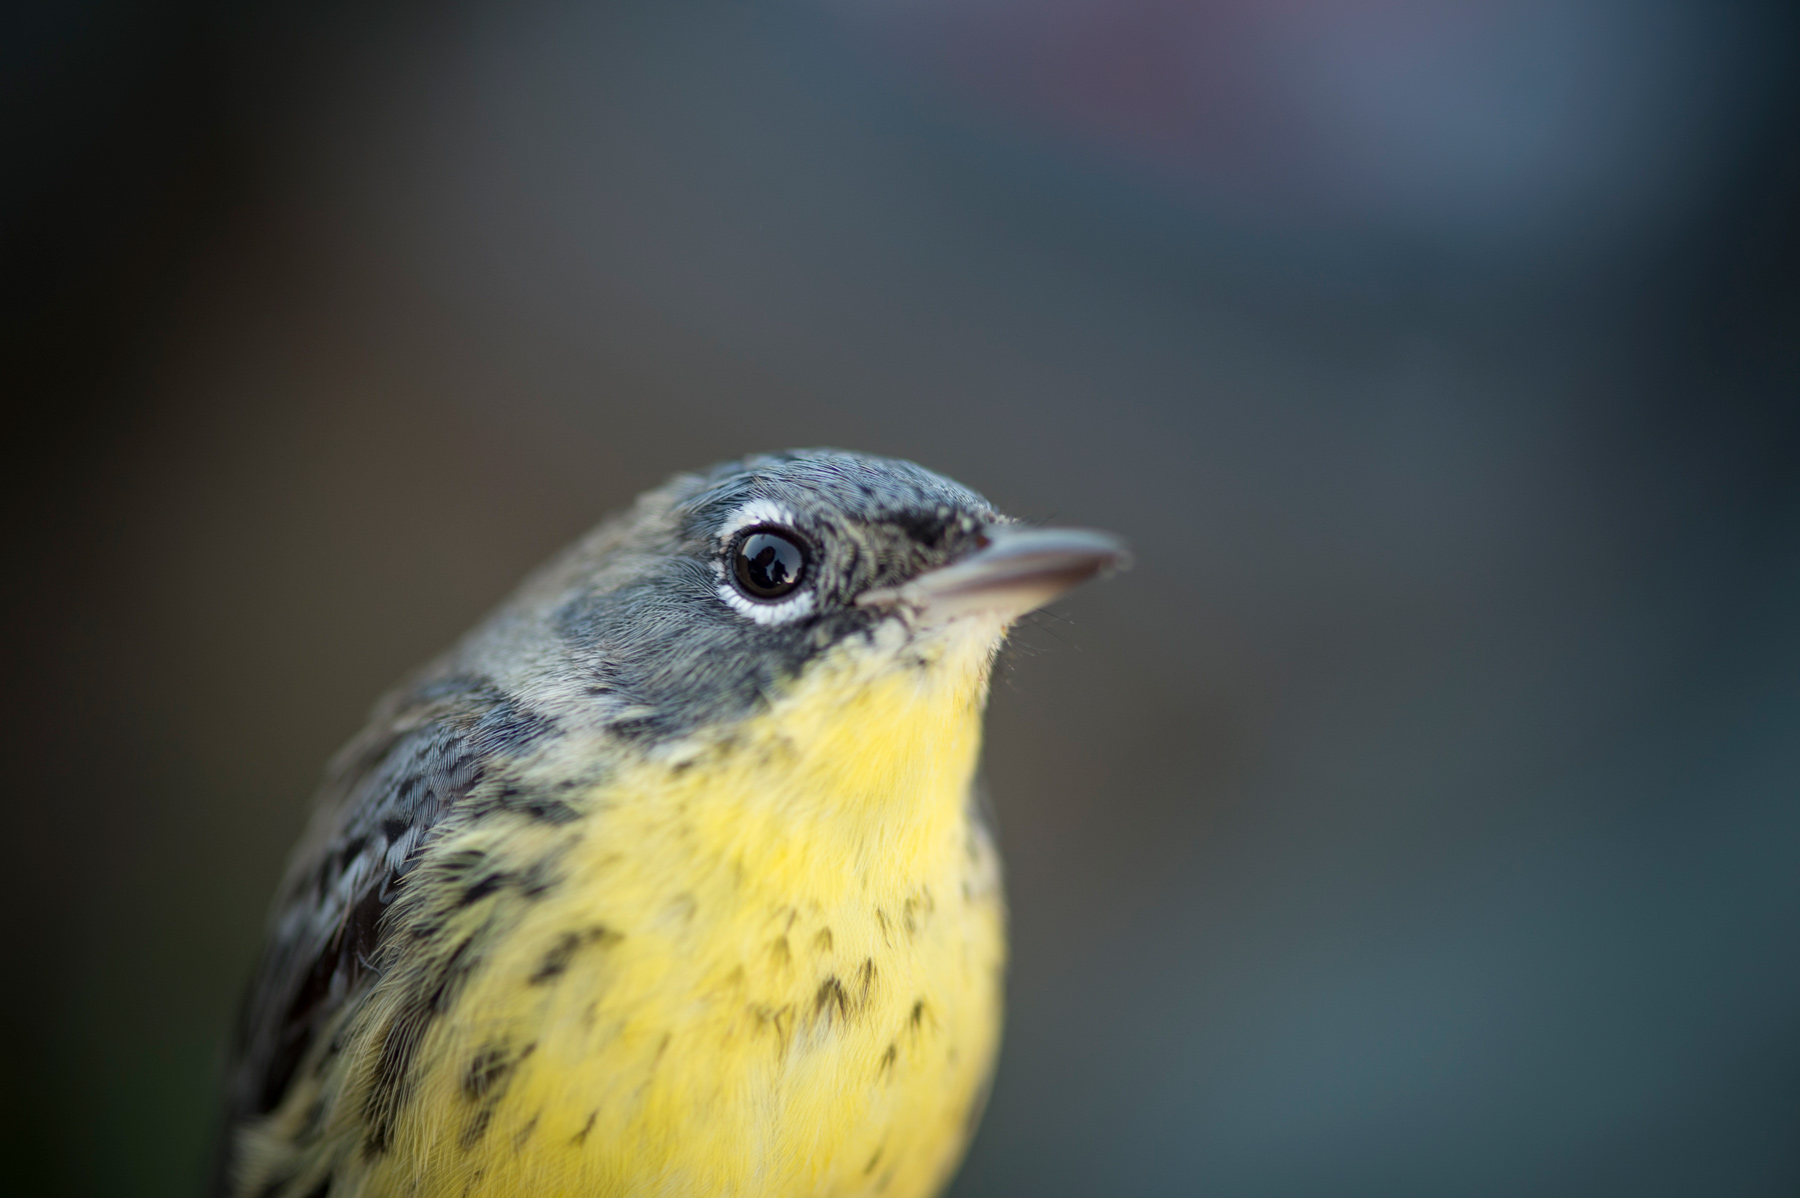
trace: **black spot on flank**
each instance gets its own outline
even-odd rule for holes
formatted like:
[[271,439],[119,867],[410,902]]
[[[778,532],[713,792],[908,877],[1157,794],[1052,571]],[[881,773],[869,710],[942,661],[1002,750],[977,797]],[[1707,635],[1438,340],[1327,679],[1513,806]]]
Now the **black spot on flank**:
[[907,898],[902,905],[902,924],[909,938],[914,937],[922,924],[935,910],[935,901],[929,889],[922,887],[912,896]]
[[921,1028],[926,1012],[926,1005],[923,999],[917,999],[913,1005],[909,1018],[909,1023],[914,1030]]
[[333,1185],[333,1179],[328,1176],[306,1193],[305,1198],[328,1198]]
[[813,941],[814,951],[828,953],[832,951],[834,943],[831,929],[826,927],[816,934]]
[[868,1001],[876,976],[876,968],[872,958],[867,958],[859,969],[857,978],[858,988],[857,1002],[862,1005]]
[[535,1130],[541,1117],[541,1112],[534,1115],[519,1132],[514,1135],[513,1148],[515,1153],[520,1152]]
[[464,1097],[472,1101],[478,1101],[486,1097],[512,1070],[515,1064],[505,1046],[491,1046],[480,1051],[465,1066],[462,1083]]
[[495,1112],[492,1107],[483,1107],[474,1113],[465,1127],[459,1138],[459,1146],[466,1151],[478,1143],[485,1134]]
[[[463,1094],[469,1101],[481,1103],[481,1107],[468,1121],[460,1138],[460,1146],[466,1150],[480,1140],[490,1124],[494,1112],[521,1063],[531,1056],[537,1046],[535,1040],[513,1055],[503,1043],[492,1044],[478,1052],[465,1066],[461,1080]],[[531,1130],[529,1125],[515,1143],[515,1148]]]
[[547,953],[529,979],[529,984],[534,985],[542,984],[562,975],[582,943],[580,933],[565,933]]
[[597,1120],[597,1110],[590,1112],[580,1131],[573,1137],[571,1142],[576,1146],[581,1146],[592,1130]]
[[539,985],[549,982],[565,973],[576,954],[589,945],[618,942],[623,937],[600,924],[586,929],[564,933],[544,956],[528,980],[529,985]]
[[494,872],[484,876],[469,886],[459,899],[458,907],[466,907],[496,893],[508,880],[508,875],[502,872]]
[[834,975],[828,977],[820,986],[814,997],[814,1014],[829,1019],[834,1011],[839,1018],[848,1017],[851,1007],[849,996],[838,978]]
[[518,882],[521,895],[527,899],[535,901],[554,889],[558,880],[554,870],[554,857],[545,857],[535,862],[519,876]]
[[897,1045],[891,1042],[883,1054],[878,1067],[878,1075],[890,1077],[897,1061]]
[[481,869],[487,863],[488,857],[487,853],[478,849],[464,849],[445,855],[437,865],[438,869],[450,879],[460,878]]
[[772,1030],[775,1035],[779,1052],[785,1054],[790,1043],[794,1017],[794,1008],[792,1003],[775,1008],[760,1004],[751,1004],[746,1008],[756,1021],[758,1030]]
[[873,1172],[880,1160],[884,1149],[883,1147],[878,1147],[865,1166],[862,1172],[865,1177]]
[[495,805],[500,809],[524,815],[530,818],[558,825],[574,822],[581,814],[568,803],[535,789],[514,785],[503,786],[495,795]]

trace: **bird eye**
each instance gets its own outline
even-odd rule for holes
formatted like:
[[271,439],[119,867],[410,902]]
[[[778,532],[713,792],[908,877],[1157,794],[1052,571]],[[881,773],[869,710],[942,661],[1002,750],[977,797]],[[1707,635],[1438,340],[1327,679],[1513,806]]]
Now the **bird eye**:
[[733,553],[733,570],[738,587],[747,597],[765,601],[778,600],[792,593],[800,584],[806,567],[806,554],[797,539],[783,530],[762,527],[748,530],[738,537]]

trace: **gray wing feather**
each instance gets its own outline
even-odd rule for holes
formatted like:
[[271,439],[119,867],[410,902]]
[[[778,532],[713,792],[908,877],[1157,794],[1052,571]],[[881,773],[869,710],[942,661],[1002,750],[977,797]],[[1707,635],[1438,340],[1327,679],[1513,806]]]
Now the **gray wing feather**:
[[227,1117],[230,1126],[279,1108],[312,1044],[345,1006],[369,987],[386,927],[384,916],[441,819],[476,788],[493,763],[549,731],[548,721],[525,710],[485,679],[440,676],[405,690],[379,706],[369,728],[339,755],[328,771],[312,825],[296,853],[274,906],[264,954],[243,1006],[233,1050]]

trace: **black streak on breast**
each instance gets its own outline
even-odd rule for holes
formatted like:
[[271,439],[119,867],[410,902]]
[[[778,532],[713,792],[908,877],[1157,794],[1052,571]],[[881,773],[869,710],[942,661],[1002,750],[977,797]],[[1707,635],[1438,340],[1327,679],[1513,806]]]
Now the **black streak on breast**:
[[542,985],[562,975],[580,950],[590,945],[615,943],[623,937],[600,924],[585,929],[564,933],[546,954],[528,980],[529,985]]

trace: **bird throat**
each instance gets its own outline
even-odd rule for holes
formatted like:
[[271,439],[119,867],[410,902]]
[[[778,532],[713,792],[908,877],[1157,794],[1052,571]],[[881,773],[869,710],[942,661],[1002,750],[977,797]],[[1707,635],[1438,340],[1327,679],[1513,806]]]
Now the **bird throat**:
[[424,979],[461,970],[457,1001],[429,1019],[402,1087],[390,1146],[354,1156],[355,1194],[646,1192],[673,1194],[922,1196],[934,1192],[959,1157],[979,1109],[998,1040],[1005,940],[997,854],[969,803],[998,625],[852,640],[828,652],[758,714],[718,731],[619,763],[574,803],[582,817],[558,829],[490,819],[451,833],[439,847],[448,857],[474,852],[542,885],[505,889],[475,904],[438,906],[447,961],[428,960],[419,979],[385,978],[349,1041],[340,1110],[355,1111]]
[[933,869],[935,855],[960,850],[969,792],[978,761],[991,662],[999,638],[990,627],[979,626],[892,644],[880,637],[843,643],[818,661],[762,713],[723,731],[685,742],[643,761],[641,782],[621,779],[623,791],[660,791],[659,804],[706,828],[703,837],[726,856],[717,865],[782,880],[783,889],[819,890],[821,900]]

